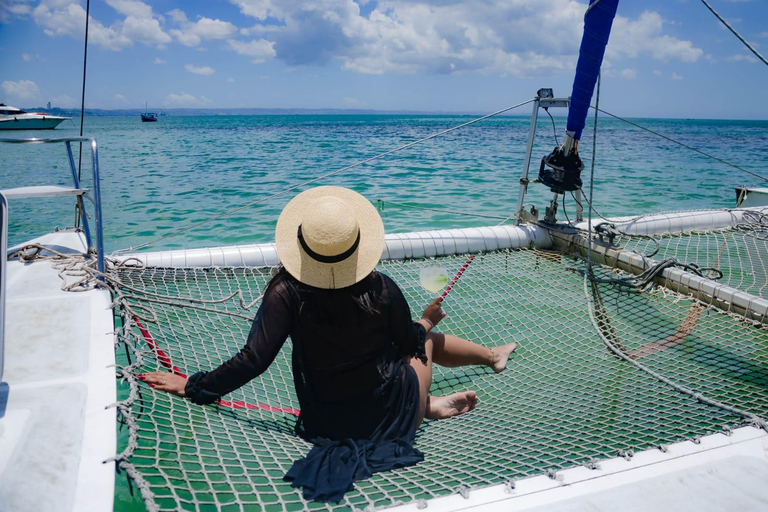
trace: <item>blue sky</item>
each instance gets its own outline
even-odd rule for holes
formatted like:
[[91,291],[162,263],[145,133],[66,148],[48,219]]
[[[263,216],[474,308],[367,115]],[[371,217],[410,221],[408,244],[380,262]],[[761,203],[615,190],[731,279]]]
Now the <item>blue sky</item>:
[[[146,101],[152,110],[186,107],[337,108],[464,112],[488,112],[528,99],[541,87],[553,87],[557,96],[569,96],[587,1],[549,0],[310,0],[95,0],[91,2],[86,107],[143,109]],[[768,66],[759,61],[697,0],[620,1],[603,67],[601,106],[617,115],[645,117],[768,119]],[[0,101],[20,107],[52,105],[69,108],[80,106],[85,0],[0,0]],[[709,0],[712,5],[762,54],[768,56],[768,2],[764,0]]]

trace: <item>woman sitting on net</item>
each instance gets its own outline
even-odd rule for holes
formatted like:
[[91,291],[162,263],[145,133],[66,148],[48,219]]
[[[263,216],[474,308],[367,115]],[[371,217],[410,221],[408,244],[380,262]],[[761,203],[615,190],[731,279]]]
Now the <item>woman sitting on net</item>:
[[296,461],[285,477],[295,487],[303,486],[305,499],[339,501],[355,482],[368,477],[375,472],[412,465],[424,459],[422,453],[413,447],[416,430],[424,418],[443,419],[474,410],[478,398],[473,390],[442,396],[429,396],[433,362],[442,366],[485,365],[501,373],[516,345],[512,343],[491,349],[432,329],[445,317],[439,297],[426,307],[419,321],[412,321],[410,309],[399,287],[387,276],[375,270],[384,249],[384,227],[374,205],[352,190],[336,187],[318,187],[301,193],[286,205],[276,225],[276,247],[283,266],[268,284],[244,347],[239,353],[210,372],[200,372],[188,378],[169,373],[149,373],[138,376],[154,388],[185,397],[197,404],[210,404],[260,375],[269,367],[289,335],[293,343],[292,363],[295,386],[301,410],[296,425],[297,434],[315,445],[305,458]]

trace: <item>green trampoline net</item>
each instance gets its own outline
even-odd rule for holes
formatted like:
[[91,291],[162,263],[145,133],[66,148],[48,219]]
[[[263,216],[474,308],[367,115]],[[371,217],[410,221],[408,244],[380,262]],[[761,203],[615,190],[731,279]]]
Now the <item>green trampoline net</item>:
[[[297,405],[290,368],[290,339],[266,374],[226,397],[226,404],[201,407],[137,383],[136,374],[176,367],[184,374],[213,368],[240,350],[272,269],[251,268],[121,268],[113,271],[121,326],[118,348],[124,363],[119,372],[128,394],[118,408],[130,438],[117,461],[139,487],[148,510],[369,510],[461,492],[585,465],[592,467],[601,460],[633,453],[736,428],[768,417],[768,328],[661,287],[637,294],[609,283],[584,285],[585,261],[545,250],[517,250],[478,254],[446,299],[447,316],[439,329],[490,347],[513,340],[519,346],[501,375],[482,367],[435,368],[432,394],[445,394],[457,390],[476,390],[480,403],[474,412],[446,420],[424,422],[417,433],[416,445],[426,456],[417,466],[380,473],[356,484],[339,505],[308,502],[281,477],[311,447],[292,432]],[[751,233],[734,230],[661,238],[662,256],[721,268],[730,285],[766,297],[765,264],[754,255],[768,256],[766,241]],[[419,271],[434,260],[388,261],[377,267],[401,285],[416,318],[434,296],[419,285]],[[453,273],[464,264],[466,256],[439,257],[439,263]],[[641,253],[647,250],[648,239],[628,239],[622,244]],[[708,399],[708,403],[659,379],[656,373]],[[600,277],[616,277],[616,269],[592,267]],[[608,349],[605,337],[627,357],[620,358]]]

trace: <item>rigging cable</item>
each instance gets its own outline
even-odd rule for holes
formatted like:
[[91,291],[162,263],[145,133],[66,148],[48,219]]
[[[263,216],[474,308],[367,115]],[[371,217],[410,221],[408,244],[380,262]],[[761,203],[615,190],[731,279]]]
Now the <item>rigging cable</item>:
[[555,142],[555,146],[559,146],[558,138],[557,135],[557,131],[555,123],[553,117],[549,111],[548,107],[543,107],[545,111],[549,116],[552,122],[554,134]]
[[325,174],[313,179],[308,180],[263,198],[234,209],[221,213],[202,221],[137,246],[115,251],[112,255],[116,255],[146,247],[160,241],[182,234],[203,225],[214,221],[283,195],[287,193],[357,167],[403,150],[432,139],[476,123],[533,102],[536,99],[530,99],[469,121],[446,129],[409,143],[400,146],[393,149]]
[[[87,55],[88,43],[89,20],[90,0],[87,0],[86,5],[86,14],[85,33],[84,52],[83,73],[81,103],[81,112],[80,129],[79,134],[81,138],[83,135],[84,113],[84,106],[86,86]],[[78,164],[78,180],[82,179],[81,178],[82,148],[82,142],[80,142],[80,152]]]
[[[86,16],[85,27],[84,48],[83,73],[81,103],[80,138],[83,134],[84,112],[84,106],[86,83],[87,55],[88,43],[90,0],[86,1]],[[79,229],[82,216],[84,215],[84,205],[82,200],[82,196],[78,196],[75,206],[75,216],[74,225],[75,229]],[[77,181],[80,182],[81,178],[82,150],[82,141],[79,141]]]
[[753,172],[714,156],[681,142],[631,121],[601,109],[595,106],[596,111],[600,112],[638,128],[676,144],[726,165],[744,172],[758,179],[768,182],[768,178],[762,176]]
[[715,11],[709,3],[705,0],[700,0],[721,22],[725,26],[755,55],[765,64],[768,65],[768,61],[727,22],[719,13]]
[[[593,248],[592,227],[592,208],[594,185],[594,176],[596,157],[597,128],[598,124],[599,103],[601,84],[601,72],[598,72],[596,91],[595,108],[595,114],[593,126],[592,153],[591,157],[589,193],[588,203],[590,206],[588,217],[588,239],[587,262],[585,276],[585,291],[586,289],[586,281],[591,275],[591,257]],[[587,300],[589,300],[587,294]]]

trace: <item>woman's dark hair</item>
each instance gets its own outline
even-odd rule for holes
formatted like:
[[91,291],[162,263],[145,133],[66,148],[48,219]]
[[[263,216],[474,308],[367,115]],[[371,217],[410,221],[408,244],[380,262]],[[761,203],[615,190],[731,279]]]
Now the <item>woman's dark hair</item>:
[[335,318],[334,312],[339,310],[340,303],[348,303],[351,299],[356,305],[360,312],[365,316],[372,316],[380,312],[380,308],[383,300],[381,287],[376,285],[381,282],[374,277],[375,270],[359,282],[347,288],[329,290],[312,287],[298,281],[281,265],[268,284],[267,289],[284,281],[292,284],[299,292],[301,303],[299,315],[305,314],[320,323],[327,323]]

